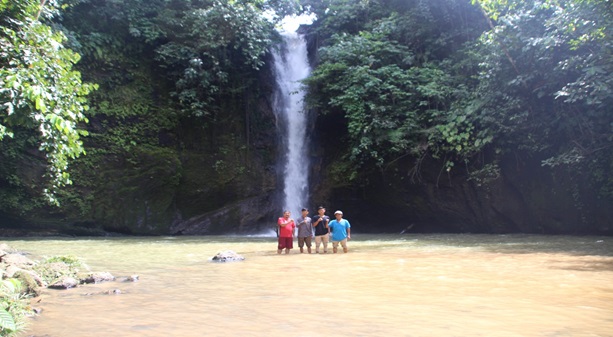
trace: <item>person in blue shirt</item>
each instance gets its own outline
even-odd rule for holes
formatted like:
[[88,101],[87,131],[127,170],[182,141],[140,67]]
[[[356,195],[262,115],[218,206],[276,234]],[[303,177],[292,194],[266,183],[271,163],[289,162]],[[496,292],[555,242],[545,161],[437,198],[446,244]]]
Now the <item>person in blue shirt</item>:
[[350,232],[350,224],[348,220],[343,219],[343,211],[337,210],[334,214],[336,219],[331,221],[330,221],[328,225],[332,234],[333,253],[337,253],[339,242],[343,248],[344,253],[348,253],[347,241],[351,239]]

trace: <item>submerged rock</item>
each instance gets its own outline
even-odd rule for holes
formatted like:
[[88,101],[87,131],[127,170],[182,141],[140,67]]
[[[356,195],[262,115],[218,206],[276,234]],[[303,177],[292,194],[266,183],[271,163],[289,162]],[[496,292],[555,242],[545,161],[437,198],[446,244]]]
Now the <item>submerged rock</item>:
[[213,262],[227,262],[242,261],[246,258],[230,250],[226,250],[220,252],[215,255],[212,259]]
[[119,277],[118,276],[117,281],[126,282],[137,282],[139,279],[139,275],[129,275],[131,276],[123,277]]
[[119,289],[113,289],[109,290],[96,292],[87,293],[83,294],[84,296],[103,295],[108,295],[121,294],[124,292]]

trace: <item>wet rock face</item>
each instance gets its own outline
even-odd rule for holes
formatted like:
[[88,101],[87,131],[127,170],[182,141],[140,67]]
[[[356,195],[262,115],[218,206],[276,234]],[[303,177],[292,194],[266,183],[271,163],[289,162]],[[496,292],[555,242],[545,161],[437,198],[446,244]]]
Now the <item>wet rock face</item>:
[[231,262],[242,261],[246,258],[230,250],[225,250],[227,251],[222,251],[216,254],[212,259],[213,262]]
[[180,219],[174,221],[170,229],[170,234],[175,235],[202,235],[232,233],[245,233],[257,231],[257,223],[262,221],[267,215],[273,212],[273,202],[271,202],[271,196],[267,194],[261,196],[249,198],[227,205],[214,211],[192,217],[184,220]]
[[[368,183],[360,189],[353,186],[334,187],[314,194],[314,199],[327,200],[337,208],[342,209],[353,226],[365,232],[410,233],[430,233],[435,232],[458,233],[494,233],[581,234],[611,235],[613,231],[611,199],[599,198],[586,175],[572,176],[562,168],[555,170],[543,167],[538,159],[517,163],[513,158],[500,162],[500,169],[496,176],[474,180],[460,170],[448,175],[444,173],[439,176],[441,163],[424,161],[420,179],[412,180],[402,168],[411,167],[412,162],[399,160],[396,167],[390,167],[385,173],[368,175]],[[334,186],[330,181],[323,181],[321,186]]]

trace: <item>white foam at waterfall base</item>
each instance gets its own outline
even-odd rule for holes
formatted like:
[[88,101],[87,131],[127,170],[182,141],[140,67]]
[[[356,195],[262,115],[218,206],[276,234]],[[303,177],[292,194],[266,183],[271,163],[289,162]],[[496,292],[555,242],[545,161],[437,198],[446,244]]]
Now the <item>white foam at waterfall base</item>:
[[308,76],[310,72],[307,55],[306,43],[303,37],[294,32],[282,31],[281,33],[284,39],[285,46],[273,52],[275,67],[275,76],[278,88],[275,97],[274,108],[277,119],[277,128],[284,145],[283,153],[279,156],[283,170],[284,201],[283,208],[290,211],[295,217],[308,199],[308,179],[309,165],[307,153],[308,125],[308,115],[304,108],[304,94],[300,81]]

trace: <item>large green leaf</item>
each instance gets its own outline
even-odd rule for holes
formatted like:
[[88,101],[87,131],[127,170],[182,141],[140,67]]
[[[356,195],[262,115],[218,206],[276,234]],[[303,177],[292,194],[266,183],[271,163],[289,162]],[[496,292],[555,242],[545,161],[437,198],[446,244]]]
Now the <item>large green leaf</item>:
[[0,309],[0,327],[1,329],[11,331],[11,332],[16,330],[16,325],[12,316],[5,309],[1,308]]

